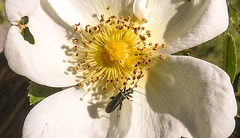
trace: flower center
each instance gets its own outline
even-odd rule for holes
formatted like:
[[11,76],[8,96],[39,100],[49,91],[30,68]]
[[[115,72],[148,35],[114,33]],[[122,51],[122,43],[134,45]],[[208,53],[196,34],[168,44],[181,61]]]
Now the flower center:
[[124,63],[125,59],[129,58],[128,57],[128,44],[125,42],[121,41],[117,41],[113,40],[113,41],[108,42],[110,43],[105,44],[104,48],[103,57],[108,63],[110,65],[115,65],[120,63]]
[[[136,81],[140,79],[144,76],[144,72],[150,70],[150,64],[155,52],[159,46],[159,44],[154,44],[146,40],[151,37],[151,30],[145,30],[144,24],[148,22],[145,18],[140,21],[133,22],[130,17],[123,18],[125,17],[121,16],[118,18],[114,15],[111,16],[106,20],[102,14],[99,25],[93,26],[87,25],[84,27],[80,26],[80,23],[76,25],[74,32],[79,36],[73,40],[75,53],[73,57],[76,61],[76,65],[75,68],[78,73],[79,82],[79,86],[82,87],[85,82],[91,82],[102,86],[102,83],[97,82],[104,82],[103,90],[107,90],[109,85],[112,84],[115,88],[119,88],[130,87],[130,85],[134,85]],[[159,58],[165,60],[164,56],[160,55],[159,54]],[[160,45],[164,48],[165,44]]]

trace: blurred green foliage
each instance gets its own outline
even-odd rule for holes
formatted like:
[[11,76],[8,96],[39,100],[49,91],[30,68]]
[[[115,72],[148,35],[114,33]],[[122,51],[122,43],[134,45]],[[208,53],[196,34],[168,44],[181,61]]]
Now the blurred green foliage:
[[61,88],[54,88],[48,87],[41,85],[38,84],[31,81],[29,84],[30,84],[28,88],[29,92],[28,94],[30,105],[32,105],[37,104],[37,103],[50,95],[51,95],[62,90]]
[[5,0],[1,0],[0,3],[0,24],[2,24],[6,22],[6,19],[4,15],[4,4]]
[[223,69],[227,72],[230,77],[232,84],[235,78],[237,66],[237,59],[236,46],[234,37],[231,34],[227,33],[226,34],[223,39],[222,43],[223,49]]

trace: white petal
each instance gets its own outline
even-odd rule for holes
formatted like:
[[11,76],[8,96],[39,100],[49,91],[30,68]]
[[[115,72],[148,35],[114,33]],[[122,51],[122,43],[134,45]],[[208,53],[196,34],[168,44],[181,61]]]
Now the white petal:
[[[53,14],[47,14],[41,9],[40,4],[38,6],[32,5],[35,8],[33,11],[29,12],[21,9],[25,3],[19,3],[19,5],[9,5],[13,2],[10,0],[6,4],[7,14],[10,21],[14,24],[20,21],[21,17],[28,15],[29,19],[29,23],[27,25],[35,40],[35,44],[30,44],[21,36],[20,31],[17,26],[12,26],[9,31],[7,37],[5,44],[4,51],[10,67],[16,72],[27,77],[32,80],[38,83],[54,87],[60,87],[71,86],[77,84],[74,70],[74,64],[70,62],[72,59],[71,53],[71,49],[73,46],[71,40],[73,37],[72,32],[73,28],[65,23],[57,16]],[[18,12],[18,16],[11,16],[13,11],[16,15]],[[14,11],[12,6],[16,6]],[[31,7],[31,5],[27,6]]]
[[[149,71],[148,78],[145,88],[146,97],[137,93],[133,94],[133,116],[132,125],[129,132],[130,136],[141,133],[144,138],[144,134],[150,135],[150,137],[179,137],[183,136],[186,137],[209,138],[226,138],[233,132],[235,123],[234,117],[236,114],[237,108],[234,94],[230,80],[227,74],[219,68],[214,65],[201,60],[190,57],[176,56],[168,56],[165,61],[158,61],[153,68]],[[144,92],[144,89],[140,89],[141,92]]]
[[133,10],[134,14],[137,18],[141,19],[143,18],[148,19],[150,14],[150,8],[149,10],[148,6],[150,2],[150,0],[135,0],[133,6]]
[[95,94],[91,95],[90,92],[85,96],[83,95],[87,92],[83,90],[75,88],[70,88],[63,91],[57,93],[45,99],[34,107],[30,112],[27,117],[24,124],[23,131],[23,138],[48,138],[52,137],[63,138],[79,137],[86,138],[94,138],[96,137],[101,138],[110,137],[108,138],[117,137],[124,137],[129,129],[130,123],[131,108],[130,104],[124,106],[124,109],[121,110],[121,115],[117,117],[117,110],[110,114],[105,113],[105,109],[107,102],[101,102],[101,96]]
[[[84,26],[89,24],[91,25],[95,25],[99,23],[99,20],[102,14],[104,14],[105,18],[106,19],[112,15],[121,16],[131,16],[133,15],[132,6],[133,0],[123,0],[119,1],[113,0],[77,0],[79,1],[73,0],[67,0],[69,1],[64,0],[60,0],[56,1],[57,0],[52,0],[48,2],[45,2],[44,6],[45,5],[50,4],[52,7],[63,20],[69,24],[73,25],[79,22]],[[111,7],[109,11],[105,9],[109,6]],[[65,9],[67,10],[62,10]]]
[[[34,81],[40,84],[56,87],[69,86],[77,84],[76,79],[73,73],[67,71],[67,69],[72,66],[68,61],[69,60],[63,48],[64,45],[59,44],[55,39],[55,43],[52,37],[53,42],[49,41],[51,38],[50,34],[45,34],[46,40],[41,41],[37,44],[40,38],[36,35],[34,35],[35,40],[37,41],[36,44],[32,45],[25,41],[21,35],[18,27],[14,26],[9,30],[5,44],[4,51],[6,57],[8,61],[8,63],[12,70],[21,75],[25,76]],[[55,46],[57,47],[50,47]]]
[[[84,26],[88,24],[94,24],[98,23],[101,14],[104,14],[106,19],[107,17],[112,15],[123,16],[127,17],[128,16],[133,16],[133,0],[124,0],[120,1],[112,0],[87,0],[89,1],[83,0],[67,0],[69,1],[63,0],[40,0],[42,1],[34,0],[36,1],[28,0],[20,0],[16,2],[15,0],[9,0],[5,2],[6,13],[7,17],[10,22],[11,23],[17,25],[19,21],[20,18],[24,16],[30,16],[39,8],[40,8],[56,21],[60,18],[71,26],[80,22]],[[111,7],[109,11],[105,9],[109,6]]]
[[151,41],[161,43],[165,42],[169,45],[164,49],[164,53],[171,54],[182,50],[187,49],[200,44],[209,40],[215,37],[227,29],[228,25],[228,14],[227,5],[225,0],[192,0],[189,2],[186,0],[179,1],[181,0],[170,1],[162,0],[152,0],[152,2],[148,5],[151,10],[151,15],[147,24],[147,28],[150,28],[152,32],[152,36]]
[[19,19],[24,16],[28,16],[32,14],[38,7],[40,3],[39,4],[39,0],[17,0],[19,1],[11,0],[7,0],[5,3],[5,9],[7,18],[11,24],[17,25],[19,23]]

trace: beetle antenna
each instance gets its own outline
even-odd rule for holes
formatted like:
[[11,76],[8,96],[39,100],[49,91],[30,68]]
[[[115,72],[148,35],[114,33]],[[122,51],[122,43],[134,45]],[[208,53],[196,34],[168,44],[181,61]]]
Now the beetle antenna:
[[133,89],[137,84],[139,80],[139,78],[132,88]]
[[[147,95],[140,92],[141,91],[134,90],[132,91],[139,93],[143,95]],[[139,80],[140,79],[138,79],[134,86],[133,85],[132,90],[137,84]]]
[[133,91],[146,96],[146,94],[139,92],[141,91],[134,90]]

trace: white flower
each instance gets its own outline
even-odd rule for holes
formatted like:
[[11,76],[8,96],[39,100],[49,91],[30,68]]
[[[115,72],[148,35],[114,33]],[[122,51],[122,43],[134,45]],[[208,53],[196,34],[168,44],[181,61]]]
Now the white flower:
[[[201,60],[190,57],[170,55],[176,52],[198,45],[211,39],[226,30],[228,23],[227,5],[225,0],[119,0],[40,0],[6,0],[6,11],[9,22],[13,25],[10,29],[5,44],[4,51],[10,67],[17,73],[25,76],[37,83],[53,87],[65,87],[72,86],[45,99],[33,108],[26,118],[23,130],[23,137],[35,138],[40,137],[110,137],[140,137],[155,138],[164,137],[169,138],[192,137],[205,138],[209,137],[218,138],[230,136],[235,126],[234,117],[237,111],[233,90],[228,75],[219,68],[214,65]],[[125,82],[128,89],[133,83],[134,77],[139,79],[138,87],[133,89],[143,93],[133,92],[132,101],[124,100],[122,109],[108,114],[105,110],[106,105],[111,101],[110,97],[117,94],[118,90],[114,89],[113,85],[117,88],[123,88]],[[28,26],[35,40],[33,45],[24,40],[17,26],[22,16],[28,16],[29,20]],[[117,24],[117,20],[121,21],[121,25]],[[131,79],[126,82],[125,77]],[[74,27],[77,27],[74,34]],[[74,25],[80,23],[82,25]],[[77,84],[81,86],[73,86]]]

